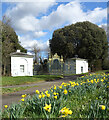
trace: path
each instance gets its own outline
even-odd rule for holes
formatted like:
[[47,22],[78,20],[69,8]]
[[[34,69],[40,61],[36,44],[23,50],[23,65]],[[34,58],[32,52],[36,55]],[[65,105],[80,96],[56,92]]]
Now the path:
[[[13,86],[14,87],[27,86],[33,86],[37,85],[37,87],[30,88],[25,90],[9,94],[2,95],[2,100],[0,100],[1,103],[2,101],[2,106],[7,105],[11,105],[9,104],[15,103],[19,101],[20,101],[22,93],[23,94],[28,94],[32,95],[35,94],[35,90],[38,89],[39,91],[43,91],[44,89],[48,89],[54,85],[59,85],[63,82],[67,82],[73,80],[77,80],[75,79],[79,76],[76,75],[75,76],[71,76],[65,77],[63,79],[51,81],[39,82],[34,84],[26,85]],[[8,86],[8,87],[12,87],[12,86]]]

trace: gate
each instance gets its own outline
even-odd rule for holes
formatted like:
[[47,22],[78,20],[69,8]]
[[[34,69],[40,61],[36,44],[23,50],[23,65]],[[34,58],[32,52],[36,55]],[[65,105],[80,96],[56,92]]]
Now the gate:
[[63,61],[63,57],[61,56],[60,58],[57,54],[57,52],[53,57],[49,57],[48,65],[49,67],[49,73],[52,74],[58,75],[63,74],[63,65],[64,65]]

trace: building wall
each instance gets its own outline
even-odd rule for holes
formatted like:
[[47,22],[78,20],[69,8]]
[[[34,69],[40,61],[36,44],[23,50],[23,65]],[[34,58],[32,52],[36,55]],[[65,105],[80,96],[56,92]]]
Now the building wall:
[[[76,60],[76,74],[87,73],[88,71],[88,62],[84,60]],[[82,72],[82,68],[83,66],[83,70]]]
[[[11,75],[14,76],[33,76],[33,58],[21,57],[11,57]],[[23,70],[24,67],[24,72],[22,72]]]
[[76,74],[76,64],[75,60],[69,59],[65,61],[64,66],[64,74]]

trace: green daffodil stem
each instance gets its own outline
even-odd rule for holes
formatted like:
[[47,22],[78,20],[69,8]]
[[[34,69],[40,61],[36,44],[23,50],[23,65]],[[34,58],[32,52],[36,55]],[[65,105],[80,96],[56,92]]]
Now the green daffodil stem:
[[45,110],[44,109],[44,113],[47,119],[48,120],[48,115],[47,115]]
[[53,110],[52,109],[52,113],[53,115],[55,105],[55,101],[54,103]]

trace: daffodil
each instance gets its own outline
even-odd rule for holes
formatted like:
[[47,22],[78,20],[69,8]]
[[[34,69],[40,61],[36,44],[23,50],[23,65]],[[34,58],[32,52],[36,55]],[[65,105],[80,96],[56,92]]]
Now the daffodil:
[[105,80],[101,79],[101,83],[102,82]]
[[8,105],[4,105],[5,108],[8,108]]
[[45,103],[45,107],[43,107],[46,111],[50,112],[51,110],[51,103],[50,105],[46,104]]
[[105,110],[106,106],[105,108],[105,105],[100,105],[98,106],[102,109],[100,110]]
[[67,94],[67,90],[65,88],[64,93],[65,94]]
[[57,99],[57,96],[54,96],[55,99]]
[[45,94],[48,94],[48,91],[45,91]]
[[70,109],[65,107],[61,109],[60,112],[65,115],[65,116],[70,115],[73,113],[71,112],[73,111],[69,110]]
[[93,83],[93,80],[89,81],[92,83]]
[[71,115],[72,113],[71,109],[70,111],[69,109],[68,114]]
[[79,83],[76,83],[77,86],[79,86]]
[[41,94],[43,95],[40,97],[44,98],[45,96],[45,94]]
[[53,90],[50,91],[53,92]]
[[49,96],[50,98],[50,94],[46,94],[48,98]]
[[42,95],[40,93],[39,97],[41,100]]
[[56,90],[56,86],[54,84],[54,90]]
[[56,95],[58,93],[55,92],[52,94]]
[[60,85],[64,85],[65,83],[64,82]]
[[22,98],[21,101],[24,101],[24,98]]
[[24,98],[26,97],[26,94],[21,96]]
[[62,86],[59,86],[60,89],[62,89]]
[[36,94],[39,94],[40,93],[39,90],[36,90]]

